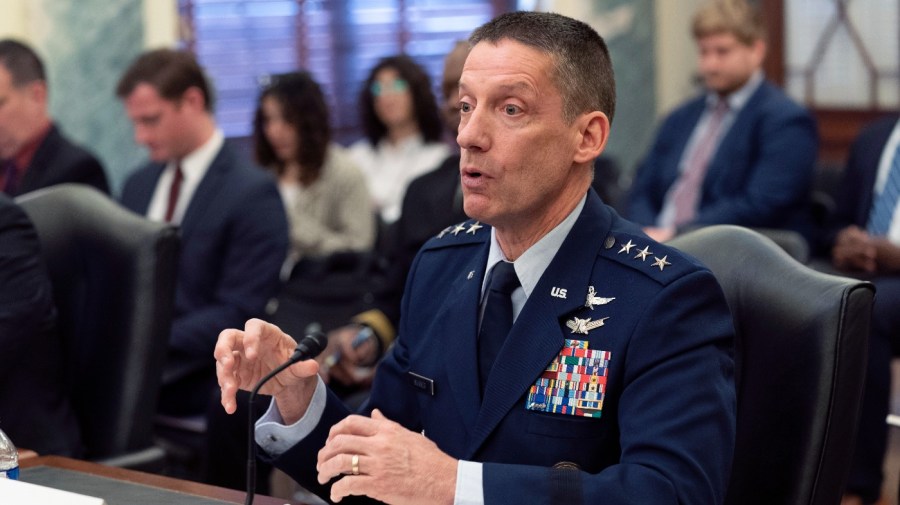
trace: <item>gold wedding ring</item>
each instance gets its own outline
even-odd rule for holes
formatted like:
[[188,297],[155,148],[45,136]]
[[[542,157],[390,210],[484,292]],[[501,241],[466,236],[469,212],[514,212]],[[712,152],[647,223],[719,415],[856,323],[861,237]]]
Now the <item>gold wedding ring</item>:
[[355,454],[351,456],[351,472],[353,476],[359,475],[359,455]]

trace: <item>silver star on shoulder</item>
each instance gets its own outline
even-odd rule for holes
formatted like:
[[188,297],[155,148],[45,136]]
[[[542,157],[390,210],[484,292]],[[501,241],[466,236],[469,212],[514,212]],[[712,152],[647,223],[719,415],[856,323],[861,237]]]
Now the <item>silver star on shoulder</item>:
[[666,255],[661,258],[655,257],[654,256],[654,261],[652,265],[650,266],[653,267],[658,266],[660,270],[662,272],[666,265],[667,266],[671,265],[671,263],[667,261],[667,255]]
[[632,248],[636,246],[629,238],[629,241],[625,244],[623,244],[618,254],[625,253],[631,254],[630,253]]
[[455,225],[451,233],[455,236],[460,232],[464,231],[466,228],[464,224],[460,223],[460,224]]
[[466,232],[466,234],[470,234],[470,233],[474,235],[479,229],[483,228],[483,225],[480,225],[480,222],[476,221],[476,222],[471,224]]
[[437,238],[441,238],[453,229],[453,226],[448,226],[440,232],[437,236]]
[[593,310],[594,305],[604,305],[609,303],[615,299],[615,297],[601,297],[595,296],[596,292],[594,286],[589,286],[588,293],[587,293],[585,306]]
[[566,326],[571,329],[573,334],[582,334],[587,335],[589,331],[600,327],[604,326],[604,321],[610,318],[606,317],[592,321],[591,318],[582,319],[575,317],[573,319],[566,322]]
[[644,262],[648,256],[652,254],[653,253],[649,250],[649,246],[646,246],[643,250],[638,250],[637,255],[633,258],[636,259],[640,259]]

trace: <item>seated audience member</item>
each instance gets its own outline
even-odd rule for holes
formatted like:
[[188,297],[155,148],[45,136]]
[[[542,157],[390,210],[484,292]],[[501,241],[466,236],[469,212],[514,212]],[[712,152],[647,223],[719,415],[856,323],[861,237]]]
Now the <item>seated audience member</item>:
[[830,261],[843,274],[871,280],[875,285],[877,294],[873,310],[868,350],[867,374],[854,455],[844,505],[876,503],[880,497],[883,477],[882,472],[887,442],[887,426],[885,421],[889,408],[891,381],[891,358],[900,347],[900,220],[897,203],[900,192],[900,126],[897,115],[875,122],[863,131],[853,144],[837,197],[834,218],[826,235],[831,246]]
[[0,192],[0,350],[0,427],[20,449],[31,449],[42,455],[58,455],[79,457],[83,451],[78,423],[68,399],[64,378],[65,358],[60,337],[56,330],[56,314],[50,281],[45,267],[41,260],[38,236],[24,211],[7,196]]
[[451,152],[441,140],[441,122],[428,74],[408,56],[401,55],[384,58],[372,69],[361,92],[361,112],[365,137],[350,146],[350,153],[366,177],[374,206],[384,223],[391,224],[400,217],[402,200],[410,180],[437,167]]
[[816,127],[811,115],[764,78],[761,68],[766,49],[762,24],[757,11],[744,0],[714,0],[701,8],[693,18],[693,34],[699,52],[699,70],[706,89],[705,93],[680,106],[665,119],[649,152],[637,170],[625,210],[626,217],[642,225],[651,237],[664,242],[681,228],[717,224],[732,224],[753,227],[788,228],[807,234],[809,203],[818,143]]
[[48,111],[48,84],[43,64],[37,54],[29,47],[17,41],[6,39],[0,41],[0,191],[15,196],[44,187],[62,183],[81,183],[93,186],[105,193],[109,193],[106,175],[99,161],[89,152],[69,141],[52,121]]
[[[590,188],[594,161],[606,146],[615,104],[615,83],[606,43],[587,24],[552,13],[516,12],[502,15],[474,31],[460,82],[460,144],[464,210],[473,219],[432,238],[419,253],[409,274],[397,340],[378,368],[369,402],[354,416],[322,382],[316,360],[297,362],[262,389],[275,398],[256,426],[256,438],[266,458],[321,497],[338,501],[355,494],[390,503],[573,503],[600,496],[605,504],[723,503],[735,438],[735,397],[732,360],[733,324],[724,297],[711,272],[690,258],[645,236],[639,227],[617,216]],[[297,342],[273,325],[254,319],[241,328],[222,331],[215,353],[224,409],[234,412],[236,390],[248,388],[293,353]],[[552,383],[560,369],[585,367],[579,377]]]
[[174,319],[160,397],[160,413],[183,416],[203,414],[215,387],[214,363],[208,357],[223,322],[240,326],[247,317],[259,316],[279,288],[279,272],[288,252],[288,227],[284,209],[274,178],[238,157],[215,123],[208,84],[199,65],[189,53],[169,50],[153,50],[138,57],[122,75],[116,90],[135,129],[135,140],[148,148],[150,163],[131,174],[124,186],[120,202],[126,207],[153,220],[170,222],[181,226],[181,249],[174,304]]
[[271,82],[261,93],[255,117],[253,135],[257,161],[277,176],[279,189],[286,207],[290,229],[292,261],[307,257],[322,257],[340,251],[366,251],[372,248],[375,235],[375,221],[365,180],[355,163],[340,146],[332,143],[329,114],[325,98],[319,86],[306,71],[271,76]]

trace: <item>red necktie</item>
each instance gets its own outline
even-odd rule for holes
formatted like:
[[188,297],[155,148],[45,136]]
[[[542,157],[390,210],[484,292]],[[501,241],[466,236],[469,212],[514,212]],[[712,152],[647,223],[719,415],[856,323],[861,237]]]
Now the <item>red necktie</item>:
[[183,173],[179,162],[175,168],[174,176],[170,187],[169,196],[165,217],[165,222],[171,222],[176,207],[180,192],[180,188],[183,180]]
[[15,162],[11,159],[2,162],[0,165],[3,169],[4,177],[3,191],[10,196],[16,196],[18,187],[18,171]]
[[728,110],[728,104],[723,100],[719,100],[714,108],[704,133],[695,146],[684,171],[676,182],[672,197],[675,211],[673,225],[677,227],[691,222],[694,218],[698,205],[702,186],[709,163],[717,145],[723,120]]

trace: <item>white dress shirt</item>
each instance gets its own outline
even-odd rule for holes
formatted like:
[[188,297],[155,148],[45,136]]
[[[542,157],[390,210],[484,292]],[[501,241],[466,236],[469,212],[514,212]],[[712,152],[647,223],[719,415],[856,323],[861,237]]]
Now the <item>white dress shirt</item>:
[[451,152],[448,146],[441,142],[426,143],[420,135],[414,135],[395,145],[383,138],[374,148],[368,139],[361,139],[349,147],[350,155],[360,168],[366,178],[373,205],[385,223],[392,223],[398,219],[402,210],[402,202],[409,183],[418,176],[437,168]]
[[[181,160],[181,166],[183,177],[177,202],[171,220],[172,224],[180,224],[195,191],[215,158],[224,144],[224,134],[218,127],[209,139],[202,145]],[[169,160],[159,179],[147,211],[147,217],[152,220],[159,221],[165,221],[165,214],[169,199],[169,194],[178,160]]]

